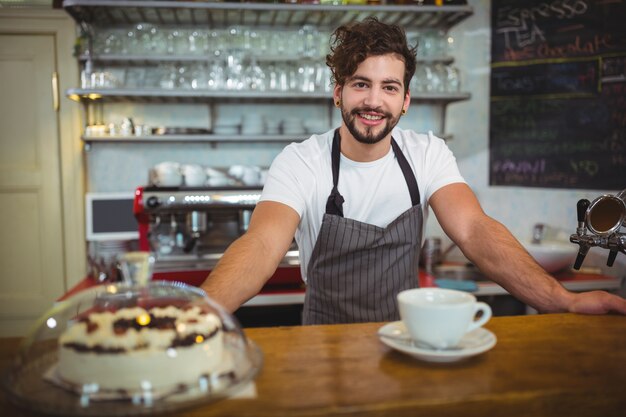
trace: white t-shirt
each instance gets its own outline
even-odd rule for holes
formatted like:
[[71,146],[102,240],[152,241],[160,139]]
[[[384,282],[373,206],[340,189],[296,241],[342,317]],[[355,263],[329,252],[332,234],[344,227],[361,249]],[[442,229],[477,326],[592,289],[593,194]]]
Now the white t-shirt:
[[[288,145],[273,161],[267,177],[260,201],[274,201],[290,206],[301,216],[295,236],[298,247],[302,276],[306,282],[308,263],[320,230],[327,200],[333,185],[331,161],[331,149],[334,129],[321,135],[314,135],[305,141]],[[343,205],[344,217],[384,228],[411,206],[410,194],[402,172],[391,147],[389,153],[376,161],[366,162],[355,162],[341,155],[338,188],[345,201]],[[431,195],[440,188],[451,183],[465,182],[458,169],[455,158],[443,140],[434,136],[432,132],[421,134],[395,127],[392,135],[408,161],[416,177],[424,210],[424,223],[428,215],[427,202]]]

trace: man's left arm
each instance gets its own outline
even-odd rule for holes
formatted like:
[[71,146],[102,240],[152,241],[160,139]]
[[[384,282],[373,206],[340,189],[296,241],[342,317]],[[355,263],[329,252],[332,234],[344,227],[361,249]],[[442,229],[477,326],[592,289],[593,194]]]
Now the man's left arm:
[[603,291],[594,291],[582,293],[573,293],[568,291],[539,265],[505,226],[485,214],[471,189],[464,183],[454,183],[441,188],[431,196],[429,203],[445,233],[457,244],[465,256],[473,263],[488,277],[499,284],[518,299],[542,312],[573,312],[591,314],[604,314],[612,311],[626,314],[626,300]]

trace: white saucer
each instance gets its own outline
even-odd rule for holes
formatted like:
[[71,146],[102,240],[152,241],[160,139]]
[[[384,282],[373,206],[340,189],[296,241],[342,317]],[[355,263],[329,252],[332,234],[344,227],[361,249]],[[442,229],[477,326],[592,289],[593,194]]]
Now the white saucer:
[[410,338],[403,321],[396,321],[385,324],[378,331],[378,336],[383,343],[392,348],[405,353],[422,360],[430,362],[454,362],[483,353],[491,349],[496,344],[497,338],[493,333],[482,327],[468,333],[462,338],[459,347],[447,350],[443,349],[439,350],[416,345]]

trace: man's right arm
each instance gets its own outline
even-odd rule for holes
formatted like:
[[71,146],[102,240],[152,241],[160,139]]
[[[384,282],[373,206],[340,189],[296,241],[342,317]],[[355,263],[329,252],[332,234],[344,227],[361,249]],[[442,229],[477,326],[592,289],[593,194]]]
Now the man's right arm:
[[230,245],[214,269],[201,286],[207,294],[230,312],[234,312],[242,304],[257,294],[273,274],[292,243],[300,218],[297,212],[285,204],[269,201],[258,202],[253,212],[247,232]]

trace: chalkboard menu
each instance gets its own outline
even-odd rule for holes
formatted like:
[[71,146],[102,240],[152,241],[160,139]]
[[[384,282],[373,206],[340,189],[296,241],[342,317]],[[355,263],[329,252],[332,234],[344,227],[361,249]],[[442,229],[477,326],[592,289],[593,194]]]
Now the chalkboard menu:
[[492,0],[492,51],[490,115],[490,185],[514,185],[534,187],[620,190],[626,187],[626,0],[558,0],[548,1],[526,0]]

